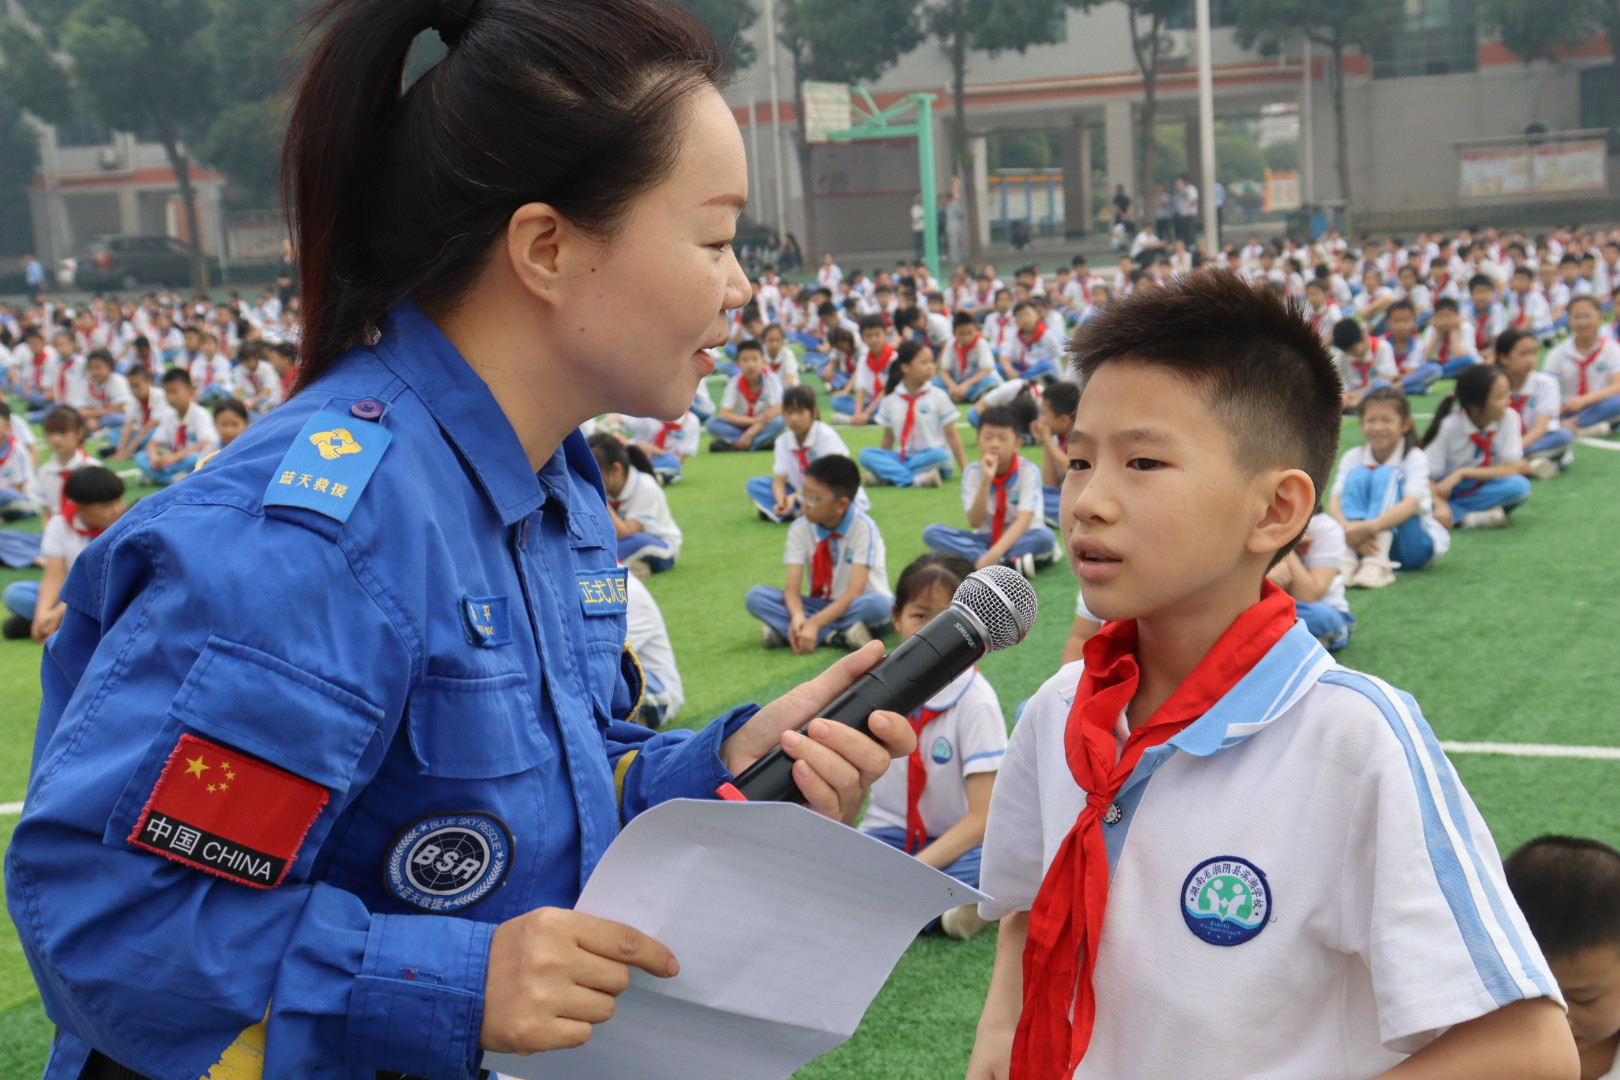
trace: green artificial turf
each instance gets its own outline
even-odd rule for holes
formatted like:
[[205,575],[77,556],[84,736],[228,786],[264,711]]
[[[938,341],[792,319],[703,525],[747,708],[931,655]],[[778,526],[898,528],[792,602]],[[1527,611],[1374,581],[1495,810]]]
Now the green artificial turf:
[[[1412,693],[1443,740],[1620,746],[1611,711],[1617,688],[1613,620],[1620,579],[1613,538],[1620,535],[1620,452],[1580,445],[1575,467],[1557,480],[1536,482],[1533,496],[1504,531],[1456,534],[1452,552],[1432,568],[1379,592],[1352,591],[1349,598],[1360,622],[1341,662],[1378,675]],[[743,596],[754,583],[780,584],[784,527],[758,521],[742,490],[747,477],[770,472],[769,453],[704,454],[688,463],[684,481],[669,489],[670,504],[686,536],[679,565],[649,582],[673,638],[688,698],[679,722],[697,726],[735,702],[767,700],[827,666],[837,655],[825,649],[810,657],[760,649],[757,625],[743,610]],[[994,932],[967,944],[922,938],[906,955],[851,1042],[801,1071],[808,1080],[932,1080],[962,1074],[993,957]],[[1567,832],[1620,844],[1620,820],[1612,813],[1620,762],[1463,755],[1455,763],[1504,851],[1541,832]],[[1072,618],[1077,586],[1061,564],[1040,574],[1036,586],[1044,613],[1024,645],[986,658],[980,668],[998,691],[1008,716],[1056,668]],[[0,1080],[37,1077],[51,1034],[8,923],[0,927],[0,1032]],[[0,642],[0,802],[21,799],[38,703],[39,647],[27,642]],[[891,580],[922,550],[921,531],[929,522],[961,523],[958,477],[939,490],[873,490],[873,515],[884,532]],[[839,430],[854,451],[878,442],[877,430]],[[1436,397],[1413,399],[1417,413],[1432,412]],[[1346,446],[1357,440],[1356,426],[1346,423]],[[24,575],[0,570],[0,585]]]

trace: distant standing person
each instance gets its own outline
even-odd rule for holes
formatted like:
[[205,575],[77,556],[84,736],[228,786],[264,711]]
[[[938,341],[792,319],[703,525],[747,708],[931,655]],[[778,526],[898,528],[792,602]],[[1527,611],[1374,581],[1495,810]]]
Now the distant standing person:
[[1112,200],[1115,210],[1115,225],[1123,224],[1128,231],[1132,226],[1131,214],[1134,202],[1126,191],[1124,184],[1117,184]]
[[24,275],[28,294],[32,296],[47,291],[47,276],[40,260],[34,254],[26,254],[23,261]]
[[277,295],[284,310],[290,299],[298,295],[297,270],[293,247],[291,240],[283,240],[282,253],[278,266],[276,281]]
[[922,204],[922,198],[920,193],[914,200],[910,210],[910,220],[914,243],[915,257],[919,259],[924,257],[926,222],[926,213]]
[[945,233],[947,242],[948,260],[952,265],[961,264],[963,257],[964,207],[961,199],[953,193],[946,196],[944,211],[945,225]]

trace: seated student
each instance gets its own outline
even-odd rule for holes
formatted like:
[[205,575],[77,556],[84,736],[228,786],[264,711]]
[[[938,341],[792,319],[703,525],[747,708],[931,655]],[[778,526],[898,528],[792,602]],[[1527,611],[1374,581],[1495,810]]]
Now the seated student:
[[[206,407],[232,395],[235,380],[230,359],[220,351],[217,338],[212,332],[200,332],[198,348],[189,365],[189,373],[196,389],[199,402]],[[193,331],[187,328],[188,340]]]
[[1002,919],[990,987],[966,1073],[968,1078],[1375,1077],[1409,1061],[1410,1076],[1536,1080],[1573,1077],[1573,1052],[1555,988],[1506,888],[1485,827],[1411,698],[1335,663],[1297,620],[1294,601],[1263,576],[1304,531],[1333,465],[1341,422],[1338,380],[1326,348],[1279,296],[1211,271],[1121,300],[1076,336],[1080,399],[1063,517],[1064,541],[1090,610],[1107,623],[1085,646],[1085,661],[1061,670],[1036,692],[1012,733],[993,797],[984,846],[981,916]]
[[82,386],[79,409],[86,422],[87,430],[93,433],[100,431],[116,431],[126,422],[128,406],[132,399],[129,384],[125,376],[118,373],[111,355],[106,349],[96,348],[86,356],[86,378]]
[[12,522],[38,516],[40,509],[35,500],[34,466],[32,454],[13,428],[15,421],[9,404],[0,395],[0,521]]
[[950,461],[960,468],[965,466],[965,452],[955,427],[958,411],[948,394],[932,383],[936,369],[932,349],[924,342],[912,340],[901,343],[891,366],[878,416],[884,426],[880,447],[860,450],[859,461],[869,485],[889,484],[898,487],[938,487],[950,474]]
[[763,347],[758,341],[749,340],[738,347],[737,362],[739,373],[728,381],[717,413],[704,424],[711,437],[710,452],[769,450],[784,426],[781,417],[782,387],[774,376],[765,371]]
[[[995,690],[975,666],[948,683],[909,717],[918,735],[918,746],[909,759],[895,759],[875,784],[859,830],[976,889],[978,883],[983,836],[997,771],[1007,743],[1006,725]],[[905,568],[897,582],[893,607],[895,628],[903,640],[912,636],[950,605],[956,589],[973,568],[959,555],[932,553],[920,556]],[[988,924],[978,916],[976,903],[953,908],[928,927],[960,941],[973,937]]]
[[600,470],[617,539],[618,559],[632,574],[643,579],[673,568],[680,552],[683,534],[671,515],[665,493],[652,475],[651,464],[636,446],[627,446],[611,433],[601,432],[589,436],[588,441]]
[[953,319],[951,336],[939,354],[939,373],[935,383],[949,393],[953,401],[960,403],[972,403],[1001,382],[993,350],[973,316],[966,312],[958,312]]
[[1437,507],[1437,517],[1450,528],[1499,528],[1509,523],[1508,515],[1530,497],[1529,466],[1523,458],[1521,422],[1511,408],[1508,376],[1496,363],[1471,366],[1459,376],[1453,393],[1442,400],[1422,440],[1437,495],[1446,505]]
[[[772,476],[750,478],[746,485],[746,493],[762,519],[777,523],[788,521],[799,515],[804,471],[813,460],[829,455],[850,456],[847,446],[838,434],[820,419],[816,395],[808,386],[796,386],[784,391],[783,403],[784,433],[776,440]],[[863,489],[856,496],[856,506],[863,511],[870,511],[870,500]]]
[[697,418],[700,424],[706,425],[716,412],[716,408],[708,387],[708,379],[699,380],[689,411]]
[[1399,377],[1401,390],[1408,394],[1423,394],[1442,375],[1442,366],[1428,360],[1422,338],[1416,331],[1417,322],[1414,308],[1410,301],[1402,299],[1391,305],[1386,314],[1386,323],[1389,332],[1386,339]]
[[676,719],[684,702],[684,691],[673,648],[660,609],[647,586],[638,576],[630,575],[626,578],[627,594],[627,640],[638,662],[645,681],[639,709],[630,719],[652,729],[660,729]]
[[[783,560],[787,568],[784,588],[753,586],[744,600],[747,612],[761,621],[762,644],[767,648],[788,647],[801,656],[824,644],[855,650],[890,629],[891,605],[883,539],[874,519],[854,505],[860,485],[859,470],[851,459],[840,455],[819,457],[806,466],[801,497],[802,515],[789,526]],[[800,595],[808,567],[808,595]]]
[[1594,840],[1550,835],[1531,840],[1512,853],[1504,862],[1505,878],[1567,1002],[1569,1025],[1579,1057],[1581,1080],[1620,1080],[1620,851]]
[[1397,374],[1392,352],[1387,342],[1381,338],[1369,339],[1361,324],[1353,319],[1344,319],[1334,326],[1332,336],[1334,361],[1339,370],[1343,386],[1342,400],[1344,414],[1353,413],[1367,392],[1378,387],[1391,385]]
[[998,564],[1012,565],[1028,576],[1054,560],[1055,534],[1044,524],[1045,512],[1040,467],[1019,456],[1020,424],[1017,415],[1008,407],[994,407],[981,414],[977,438],[981,458],[963,470],[962,502],[970,529],[960,529],[934,523],[923,530],[923,542],[932,550],[960,555],[973,561],[976,569]]
[[1014,341],[1001,363],[1001,371],[1005,379],[1023,378],[1026,382],[1050,381],[1060,377],[1066,341],[1058,326],[1049,324],[1042,316],[1040,306],[1034,301],[1022,301],[1013,309],[1017,330]]
[[830,332],[825,355],[825,361],[817,371],[818,378],[822,380],[824,387],[831,393],[848,386],[860,353],[854,334],[841,327]]
[[169,408],[146,447],[133,453],[133,459],[141,472],[144,483],[151,486],[166,486],[186,475],[196,467],[200,458],[218,449],[219,438],[211,416],[195,398],[192,381],[185,370],[174,367],[163,376],[163,392]]
[[983,317],[984,331],[999,364],[1003,359],[1016,354],[1017,323],[1013,315],[1013,296],[1009,289],[999,288],[995,291],[992,309]]
[[219,441],[219,450],[226,448],[245,431],[250,421],[250,415],[245,404],[237,398],[226,398],[217,402],[212,411],[215,427]]
[[42,643],[60,626],[67,610],[60,591],[74,562],[96,536],[112,525],[125,510],[123,480],[107,468],[87,464],[73,471],[64,481],[62,511],[45,524],[39,545],[44,568],[41,581],[16,581],[6,587],[0,601],[11,614],[3,626],[5,639],[31,638]]
[[775,376],[785,389],[799,385],[799,357],[793,348],[787,343],[786,334],[782,326],[774,323],[765,328],[761,339],[767,371]]
[[1339,306],[1329,298],[1327,284],[1323,279],[1314,277],[1306,282],[1304,292],[1306,304],[1303,314],[1313,329],[1325,343],[1332,343],[1334,329],[1344,318]]
[[1343,571],[1349,550],[1343,528],[1331,515],[1319,512],[1311,517],[1305,532],[1290,551],[1268,571],[1267,578],[1295,600],[1296,613],[1311,634],[1330,652],[1340,650],[1349,644],[1356,620],[1349,610]]
[[1397,298],[1393,289],[1387,286],[1382,270],[1369,265],[1362,272],[1362,288],[1354,300],[1354,316],[1365,324],[1371,332],[1382,332],[1384,317],[1388,308]]
[[61,512],[63,482],[67,475],[92,463],[82,447],[87,435],[84,423],[76,409],[68,406],[53,406],[46,412],[41,425],[49,452],[36,466],[34,482],[34,501],[46,518]]
[[1491,352],[1493,344],[1502,331],[1508,328],[1509,323],[1506,306],[1498,300],[1495,281],[1488,273],[1477,273],[1468,279],[1469,300],[1466,307],[1461,310],[1461,314],[1466,317],[1474,332],[1474,353],[1482,362],[1494,362],[1494,357]]
[[1509,328],[1497,340],[1495,354],[1508,379],[1511,408],[1521,419],[1524,452],[1532,476],[1542,479],[1554,477],[1573,463],[1575,432],[1564,425],[1561,413],[1561,395],[1558,379],[1547,371],[1537,370],[1540,353],[1539,342],[1527,331]]
[[1551,309],[1545,296],[1536,289],[1532,269],[1527,265],[1522,264],[1515,267],[1511,275],[1510,288],[1505,302],[1508,325],[1531,332],[1539,338],[1545,338],[1553,332]]
[[1427,457],[1414,436],[1411,409],[1406,396],[1391,386],[1372,390],[1362,401],[1358,413],[1365,443],[1344,452],[1336,474],[1327,512],[1343,527],[1348,549],[1345,564],[1345,582],[1348,587],[1381,588],[1393,583],[1395,569],[1420,570],[1450,549],[1449,530],[1435,518]]
[[1044,519],[1047,525],[1054,530],[1060,527],[1059,512],[1062,485],[1069,467],[1067,444],[1079,398],[1079,387],[1068,380],[1060,380],[1047,387],[1038,402],[1038,418],[1030,427],[1031,434],[1042,450],[1042,471]]
[[676,421],[664,421],[652,418],[617,415],[603,420],[621,430],[627,439],[636,445],[649,460],[653,468],[653,474],[665,487],[682,479],[684,461],[699,451],[702,425],[690,409]]
[[[1443,297],[1436,301],[1430,323],[1421,336],[1422,346],[1425,363],[1438,366],[1440,378],[1454,378],[1467,367],[1480,362],[1482,354],[1490,352],[1492,337],[1481,350],[1473,325],[1462,319],[1457,301],[1449,297]],[[1423,393],[1432,385],[1432,381],[1424,385]],[[1498,318],[1494,321],[1505,323],[1505,319]]]
[[116,443],[109,442],[99,448],[98,453],[108,460],[130,460],[136,451],[145,447],[169,409],[163,394],[154,381],[151,372],[143,366],[131,366],[127,376],[129,391],[125,420],[120,426]]
[[[1429,286],[1420,281],[1417,267],[1409,263],[1400,266],[1397,273],[1398,284],[1395,290],[1397,301],[1406,301],[1412,304],[1417,325],[1426,325],[1433,310],[1433,293]],[[1390,308],[1386,310],[1386,325]]]
[[[757,304],[750,303],[736,314],[736,320],[731,327],[730,338],[722,351],[729,357],[735,357],[742,343],[746,341],[762,342],[766,322]],[[738,372],[737,366],[733,363],[721,361],[717,366],[717,372],[733,378]]]
[[283,380],[272,359],[277,352],[263,341],[245,341],[240,348],[233,374],[235,389],[247,409],[262,414],[284,400]]
[[879,406],[890,367],[896,355],[896,345],[889,340],[889,328],[881,315],[864,315],[860,321],[861,351],[856,358],[848,394],[836,394],[831,399],[833,423],[862,426],[870,423]]
[[1559,381],[1562,396],[1561,413],[1576,429],[1576,435],[1582,437],[1603,437],[1609,435],[1620,418],[1620,344],[1599,335],[1601,313],[1596,299],[1588,295],[1578,295],[1570,301],[1569,322],[1573,335],[1550,351],[1543,368]]

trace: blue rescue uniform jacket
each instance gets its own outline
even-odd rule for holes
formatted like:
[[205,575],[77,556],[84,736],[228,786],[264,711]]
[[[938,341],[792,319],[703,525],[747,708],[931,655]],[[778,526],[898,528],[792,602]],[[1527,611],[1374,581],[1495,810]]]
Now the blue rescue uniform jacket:
[[[370,1078],[380,1069],[436,1079],[475,1076],[488,951],[495,924],[540,906],[569,906],[624,820],[662,799],[709,796],[730,778],[717,749],[754,711],[741,708],[700,731],[653,732],[627,723],[640,695],[640,672],[626,648],[625,593],[597,466],[576,432],[537,475],[489,390],[437,328],[408,302],[391,311],[377,345],[356,349],[183,483],[140,502],[80,557],[63,590],[69,613],[45,650],[43,701],[25,809],[5,859],[8,904],[51,1019],[61,1027],[45,1076],[75,1078],[91,1047],[153,1079],[221,1076]],[[266,858],[268,833],[297,841],[284,866]]]

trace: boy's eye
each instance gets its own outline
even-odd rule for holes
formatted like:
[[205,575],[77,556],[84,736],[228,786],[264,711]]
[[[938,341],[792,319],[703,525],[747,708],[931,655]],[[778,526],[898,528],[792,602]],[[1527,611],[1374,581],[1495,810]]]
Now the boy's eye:
[[723,253],[731,247],[732,241],[728,240],[715,244],[709,245],[714,249]]
[[1127,467],[1133,469],[1140,471],[1151,471],[1156,469],[1163,463],[1156,460],[1138,457],[1134,458],[1127,462]]
[[1074,458],[1069,461],[1069,469],[1076,472],[1089,470],[1092,466],[1088,459]]

